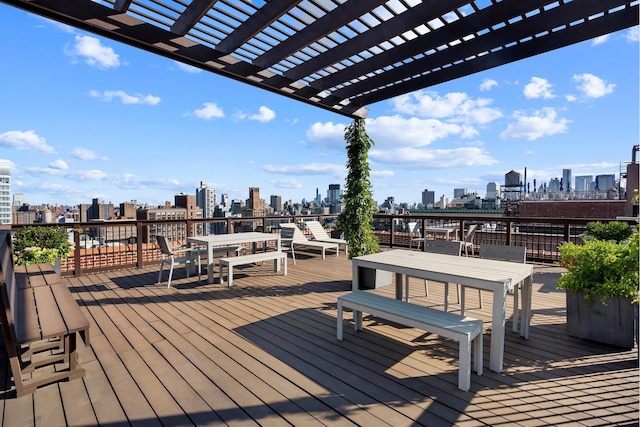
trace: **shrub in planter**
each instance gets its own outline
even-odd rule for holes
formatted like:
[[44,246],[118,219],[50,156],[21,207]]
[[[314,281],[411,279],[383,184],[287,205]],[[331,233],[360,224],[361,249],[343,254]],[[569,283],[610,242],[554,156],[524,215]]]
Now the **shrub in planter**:
[[636,232],[629,242],[617,243],[612,241],[595,239],[589,240],[582,245],[577,245],[567,241],[559,247],[560,253],[560,264],[569,270],[558,279],[558,289],[580,292],[592,306],[597,296],[602,300],[612,297],[632,298],[636,303],[638,295],[639,265],[638,233]]
[[606,223],[604,222],[597,221],[595,222],[589,222],[586,229],[585,236],[588,239],[611,240],[618,242],[626,241],[633,233],[633,229],[628,223],[620,221],[614,221]]
[[558,280],[558,288],[567,291],[567,325],[569,334],[624,347],[633,347],[634,327],[634,312],[632,304],[638,303],[639,260],[638,233],[636,230],[629,241],[619,243],[610,240],[588,239],[582,246],[567,242],[560,246],[560,264],[568,270]]
[[73,249],[73,245],[64,229],[60,227],[27,227],[16,232],[12,244],[14,252],[18,258],[17,265],[41,264],[39,263],[55,264],[57,259],[68,257]]

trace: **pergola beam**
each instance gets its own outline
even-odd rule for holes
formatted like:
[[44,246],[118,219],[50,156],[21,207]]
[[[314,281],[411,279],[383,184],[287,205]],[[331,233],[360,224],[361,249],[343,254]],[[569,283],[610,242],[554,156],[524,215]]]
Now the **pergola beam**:
[[192,0],[188,7],[185,10],[178,18],[171,27],[170,31],[175,34],[182,36],[184,35],[194,27],[207,12],[215,4],[217,0]]

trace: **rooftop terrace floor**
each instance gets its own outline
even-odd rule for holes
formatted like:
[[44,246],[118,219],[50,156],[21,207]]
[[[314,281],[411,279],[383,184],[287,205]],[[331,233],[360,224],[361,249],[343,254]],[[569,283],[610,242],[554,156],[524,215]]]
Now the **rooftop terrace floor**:
[[[347,312],[344,342],[336,339],[336,298],[351,290],[351,262],[341,254],[340,258],[300,252],[295,266],[289,258],[288,275],[275,274],[270,263],[237,269],[233,287],[198,283],[197,277],[186,278],[182,269],[177,269],[171,290],[157,284],[157,267],[90,275],[65,279],[91,323],[91,348],[81,348],[80,359],[87,373],[83,379],[44,386],[31,396],[16,398],[3,344],[0,352],[2,393],[0,419],[3,426],[233,425],[300,426],[451,426],[638,425],[639,407],[638,350],[626,351],[566,336],[565,295],[554,287],[561,268],[550,265],[535,265],[532,324],[529,341],[523,339],[507,324],[504,372],[498,373],[488,370],[489,336],[484,337],[484,375],[472,375],[469,393],[457,389],[458,343],[441,337],[364,316],[364,331],[355,334]],[[411,280],[412,303],[442,307],[443,287],[431,282],[427,298],[421,280]],[[467,291],[468,315],[484,320],[485,334],[490,334],[491,297],[485,292],[483,309],[478,309],[478,292]],[[393,289],[378,290],[392,297]]]

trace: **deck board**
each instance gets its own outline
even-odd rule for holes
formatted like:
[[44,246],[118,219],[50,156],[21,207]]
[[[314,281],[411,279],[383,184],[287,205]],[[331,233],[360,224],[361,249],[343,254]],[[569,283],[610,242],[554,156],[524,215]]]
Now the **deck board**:
[[[470,392],[457,390],[458,342],[365,316],[365,331],[354,332],[350,312],[345,315],[345,340],[336,340],[336,297],[351,290],[351,263],[345,256],[323,259],[316,254],[299,252],[296,266],[290,261],[287,276],[274,273],[271,263],[248,265],[235,269],[234,287],[197,281],[197,276],[186,277],[182,268],[176,269],[170,290],[165,284],[155,285],[158,268],[105,272],[64,280],[91,323],[91,348],[79,348],[80,360],[87,373],[84,378],[43,387],[32,396],[16,398],[4,350],[0,351],[2,395],[1,425],[231,425],[235,426],[280,425],[380,426],[587,425],[637,425],[639,406],[637,348],[630,352],[566,336],[564,293],[555,289],[559,267],[537,264],[534,279],[533,316],[529,341],[512,332],[507,320],[504,372],[496,373],[484,368],[483,376],[472,375]],[[477,291],[467,293],[467,315],[484,320],[485,361],[488,365],[491,299],[484,291],[484,308],[480,310]],[[425,297],[423,280],[410,280],[412,303],[442,308],[444,299],[442,283],[429,282],[429,297]],[[392,287],[374,291],[393,297]],[[452,287],[452,310],[459,310]],[[507,299],[507,315],[511,314],[513,299]]]

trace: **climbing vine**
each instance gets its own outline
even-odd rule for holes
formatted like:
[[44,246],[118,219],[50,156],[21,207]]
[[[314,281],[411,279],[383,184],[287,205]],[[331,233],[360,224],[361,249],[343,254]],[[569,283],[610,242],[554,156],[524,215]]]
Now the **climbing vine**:
[[370,170],[368,162],[368,150],[375,144],[366,133],[364,119],[355,119],[353,123],[345,129],[345,135],[347,154],[347,164],[348,174],[346,182],[346,191],[344,197],[345,206],[338,218],[338,228],[342,230],[349,245],[349,258],[379,252],[379,243],[377,238],[373,233],[373,215],[378,211],[373,198],[370,179]]

